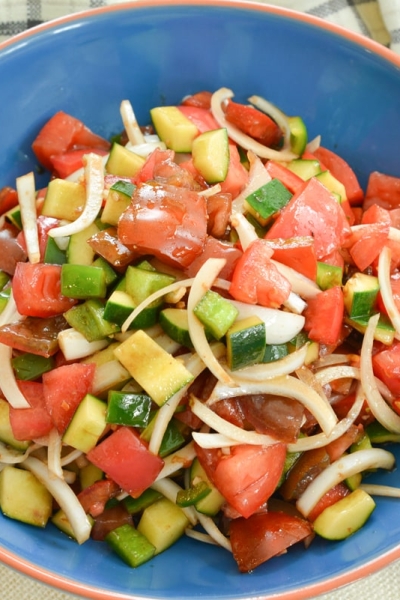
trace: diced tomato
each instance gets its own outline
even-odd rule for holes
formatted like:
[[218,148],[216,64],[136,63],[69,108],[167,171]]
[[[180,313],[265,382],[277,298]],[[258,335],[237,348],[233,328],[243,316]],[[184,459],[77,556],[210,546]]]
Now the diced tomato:
[[[396,277],[391,277],[391,280],[390,280],[393,298],[395,305],[400,312],[400,279]],[[386,309],[382,299],[381,293],[379,291],[377,298],[377,307],[379,311],[387,315]]]
[[249,519],[240,518],[232,520],[230,524],[230,537],[233,555],[241,572],[249,572],[271,558],[284,552],[292,545],[303,540],[312,534],[312,528],[310,523],[302,518],[282,512],[267,512],[253,515]]
[[307,307],[304,312],[305,320],[304,328],[307,332],[310,339],[317,342],[328,345],[335,345],[339,343],[341,335],[344,312],[344,302],[342,289],[337,285],[320,293],[314,298],[308,300]]
[[352,260],[359,270],[363,271],[368,267],[373,264],[388,241],[390,226],[390,222],[378,222],[372,224],[365,228],[353,231],[351,238],[351,244],[349,248],[349,252]]
[[211,103],[212,93],[208,91],[200,91],[183,99],[181,104],[185,106],[198,107],[206,109],[210,109]]
[[241,445],[233,446],[229,454],[223,454],[220,449],[206,450],[196,446],[196,452],[200,462],[206,471],[208,476],[224,497],[228,503],[244,517],[248,518],[267,501],[274,491],[282,473],[286,455],[286,444],[278,443],[270,446]]
[[42,375],[43,387],[43,391],[47,408],[55,426],[60,433],[64,432],[73,416],[78,406],[85,395],[91,392],[96,368],[95,363],[73,363],[55,368]]
[[89,153],[99,154],[101,156],[105,156],[109,151],[96,148],[85,148],[83,149],[70,150],[61,154],[52,155],[51,160],[52,166],[58,177],[64,179],[79,169],[83,167],[83,157]]
[[162,150],[157,148],[152,152],[148,155],[142,167],[136,175],[134,180],[137,186],[141,183],[145,183],[150,180],[154,179],[154,171],[156,164],[161,162],[172,161],[174,157],[174,151],[170,150]]
[[265,165],[265,167],[268,172],[273,179],[277,179],[287,187],[292,194],[297,194],[303,189],[304,185],[304,180],[302,179],[296,174],[282,164],[273,160],[269,160]]
[[206,108],[190,105],[179,105],[178,107],[181,112],[199,129],[199,133],[203,133],[207,131],[218,129],[220,126],[214,118],[210,110]]
[[331,462],[338,460],[343,454],[352,444],[356,442],[362,432],[362,427],[358,427],[353,424],[347,430],[344,434],[335,440],[329,443],[326,447],[329,457]]
[[314,151],[314,154],[324,165],[331,173],[331,174],[343,184],[346,190],[347,199],[351,205],[357,205],[362,203],[364,195],[363,191],[353,170],[347,162],[341,157],[329,149],[322,147],[320,147]]
[[260,143],[269,147],[274,147],[278,145],[282,137],[282,131],[273,119],[266,114],[251,106],[245,105],[229,100],[225,109],[225,116],[226,120],[234,125],[247,135],[253,138]]
[[229,147],[230,155],[228,172],[224,181],[220,183],[222,193],[230,193],[233,200],[237,197],[247,184],[249,177],[248,171],[245,168],[241,162],[240,155],[236,145],[237,144],[229,143]]
[[266,238],[271,239],[282,238],[286,239],[298,236],[312,236],[314,240],[315,251],[317,260],[322,260],[326,256],[345,245],[351,234],[351,230],[345,214],[340,205],[326,188],[314,177],[305,182],[301,191],[295,194],[281,211],[275,222],[267,233]]
[[121,488],[113,481],[109,479],[102,479],[95,482],[88,487],[87,487],[78,494],[78,499],[85,511],[93,517],[96,517],[101,514],[104,510],[107,502],[121,492]]
[[124,270],[132,261],[140,255],[132,246],[128,247],[123,244],[118,238],[118,232],[116,227],[108,227],[95,234],[87,240],[88,245],[99,255],[112,265],[117,270]]
[[[48,234],[49,230],[59,225],[59,220],[54,218],[45,216],[40,214],[37,219],[37,225],[39,241],[40,257],[43,262],[44,256],[48,239]],[[18,234],[17,240],[21,247],[27,252],[26,242],[23,230]]]
[[153,185],[143,184],[134,191],[131,206],[124,212],[119,221],[118,228],[118,235],[121,242],[129,246],[133,246],[141,254],[151,254],[171,265],[181,267],[187,267],[203,250],[207,233],[207,214],[205,198],[197,193],[184,188],[167,185]]
[[400,342],[395,341],[391,346],[387,347],[373,355],[372,361],[373,363],[373,369],[376,376],[386,384],[386,385],[395,396],[400,396]]
[[297,439],[304,416],[304,408],[302,404],[294,399],[277,396],[270,394],[257,394],[259,395],[239,396],[237,399],[245,419],[249,423],[260,433],[269,435],[285,443],[294,443]]
[[91,532],[91,538],[98,541],[101,541],[105,539],[106,535],[115,529],[125,524],[132,524],[132,515],[127,510],[123,504],[120,503],[115,506],[106,509],[96,517]]
[[[352,393],[341,398],[336,401],[331,405],[339,419],[345,418],[348,414],[355,401],[355,393]],[[365,427],[373,421],[376,420],[375,419],[368,405],[367,401],[365,401],[359,415],[355,421],[356,425],[361,425]]]
[[235,267],[239,259],[243,253],[240,249],[230,243],[215,239],[211,236],[207,236],[203,250],[192,262],[185,270],[188,277],[194,277],[202,265],[210,258],[224,258],[226,263],[219,275],[222,279],[230,280]]
[[46,357],[52,356],[59,351],[58,336],[59,332],[69,327],[63,315],[58,315],[54,317],[45,318],[27,317],[19,321],[4,325],[0,327],[0,342],[22,352],[27,352]]
[[374,171],[369,176],[366,193],[363,204],[364,211],[372,205],[377,204],[382,207],[389,210],[398,208],[400,204],[400,177],[391,176],[380,172]]
[[306,277],[314,281],[316,280],[317,268],[317,261],[315,253],[314,241],[312,237],[296,237],[288,239],[274,239],[268,240],[268,245],[273,249],[274,253],[272,258],[281,263],[292,268]]
[[24,409],[16,409],[10,406],[10,422],[14,437],[18,440],[22,441],[27,440],[33,440],[48,435],[54,425],[52,420],[47,410],[43,390],[43,384],[39,382],[29,381],[18,381],[18,386],[31,407]]
[[284,482],[280,488],[280,492],[283,498],[288,501],[298,499],[312,480],[330,464],[329,455],[324,447],[307,451],[302,454],[290,470]]
[[71,150],[85,148],[92,148],[108,151],[111,143],[89,130],[80,120],[62,111],[59,111],[47,121],[32,144],[32,148],[39,162],[47,169],[51,171],[53,169],[52,156],[56,156]]
[[19,242],[18,236],[18,232],[15,227],[5,224],[0,231],[0,269],[10,275],[14,274],[17,264],[26,260],[27,256],[26,252]]
[[229,223],[232,206],[232,198],[230,194],[226,193],[217,193],[210,196],[207,200],[207,213],[208,217],[207,230],[208,234],[216,238],[222,238],[226,233]]
[[87,455],[88,460],[97,466],[102,470],[124,490],[134,497],[138,496],[153,483],[163,466],[164,462],[160,457],[149,452],[147,445],[132,428],[122,427],[112,433],[91,450]]
[[14,188],[6,186],[0,189],[0,216],[6,212],[14,207],[18,204],[18,196],[17,192]]
[[61,265],[37,263],[23,263],[19,262],[16,267],[12,283],[13,293],[17,308],[21,315],[36,317],[49,317],[63,313],[73,306],[77,301],[62,295],[61,290]]
[[265,240],[257,239],[250,244],[238,261],[233,274],[229,291],[234,299],[251,304],[259,304],[263,306],[276,308],[282,305],[287,299],[291,290],[291,286],[287,279],[280,273],[274,264],[270,260],[272,252]]
[[343,498],[350,494],[349,488],[343,483],[339,483],[323,495],[309,514],[308,519],[312,522],[327,508]]
[[240,428],[245,429],[247,425],[246,422],[244,412],[240,401],[240,397],[234,397],[223,399],[218,401],[213,404],[213,408],[214,412],[222,418]]

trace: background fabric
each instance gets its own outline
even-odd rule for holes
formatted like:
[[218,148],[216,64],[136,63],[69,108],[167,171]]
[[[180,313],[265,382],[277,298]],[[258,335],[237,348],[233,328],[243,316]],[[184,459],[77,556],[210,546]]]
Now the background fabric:
[[[400,53],[400,0],[282,0],[273,2],[259,1],[308,13],[367,36]],[[126,2],[131,0],[0,0],[0,42],[19,32],[49,20],[88,9]],[[319,600],[375,600],[380,597],[389,600],[400,600],[400,563],[396,562],[387,568],[364,579],[334,592],[320,596]],[[0,600],[72,600],[70,595],[31,580],[0,564]]]

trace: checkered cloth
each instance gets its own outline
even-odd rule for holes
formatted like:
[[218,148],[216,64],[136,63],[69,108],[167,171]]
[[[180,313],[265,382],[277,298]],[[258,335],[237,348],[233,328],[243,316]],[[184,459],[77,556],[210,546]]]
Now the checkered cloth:
[[[266,3],[293,9],[314,15],[345,27],[353,31],[367,36],[391,48],[400,55],[400,0],[283,0],[271,2],[259,0]],[[0,41],[5,39],[25,29],[55,18],[87,9],[126,2],[130,0],[0,0]]]

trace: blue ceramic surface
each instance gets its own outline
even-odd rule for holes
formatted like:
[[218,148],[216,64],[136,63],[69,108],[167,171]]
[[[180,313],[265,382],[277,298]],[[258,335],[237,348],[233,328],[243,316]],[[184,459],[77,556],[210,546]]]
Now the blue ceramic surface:
[[[98,133],[108,136],[122,129],[118,108],[122,99],[130,98],[140,123],[149,123],[149,108],[164,103],[175,103],[187,94],[204,89],[231,88],[240,102],[255,93],[267,97],[289,114],[302,114],[311,137],[321,133],[323,143],[350,161],[364,187],[370,170],[379,170],[400,177],[400,60],[374,45],[314,19],[262,5],[228,2],[181,2],[169,5],[151,1],[69,17],[18,38],[0,48],[0,185],[14,185],[15,177],[35,168],[39,186],[46,180],[38,171],[29,145],[42,125],[57,110],[69,111]],[[39,579],[91,598],[203,599],[286,598],[305,598],[366,573],[399,556],[400,528],[398,499],[377,499],[377,508],[366,527],[343,543],[314,542],[306,552],[300,545],[247,575],[240,575],[232,558],[223,550],[184,538],[168,551],[136,570],[129,569],[102,543],[90,541],[80,547],[50,525],[44,532],[0,516],[0,558],[32,575],[35,568]],[[400,486],[398,471],[377,477],[386,484]]]

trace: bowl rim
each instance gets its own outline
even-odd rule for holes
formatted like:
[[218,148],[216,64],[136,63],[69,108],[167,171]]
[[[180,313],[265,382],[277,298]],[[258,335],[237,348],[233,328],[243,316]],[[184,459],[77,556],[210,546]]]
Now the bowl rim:
[[[136,10],[175,6],[228,8],[233,9],[267,13],[310,25],[322,29],[354,44],[385,60],[400,69],[400,55],[376,41],[342,26],[325,20],[319,17],[288,8],[267,4],[253,0],[131,0],[126,2],[86,9],[52,19],[21,32],[0,43],[0,58],[3,53],[7,53],[22,44],[26,44],[29,40],[53,29],[68,27],[75,22],[119,12],[130,12]],[[98,589],[92,585],[80,583],[41,567],[5,548],[0,545],[0,562],[41,583],[65,592],[94,600],[158,600],[160,599]],[[379,556],[362,565],[351,568],[329,579],[324,579],[306,586],[278,594],[280,600],[308,600],[312,597],[333,591],[366,577],[388,566],[393,561],[400,559],[400,544]],[[257,600],[271,600],[274,596],[257,596]],[[253,600],[250,596],[247,600]]]

